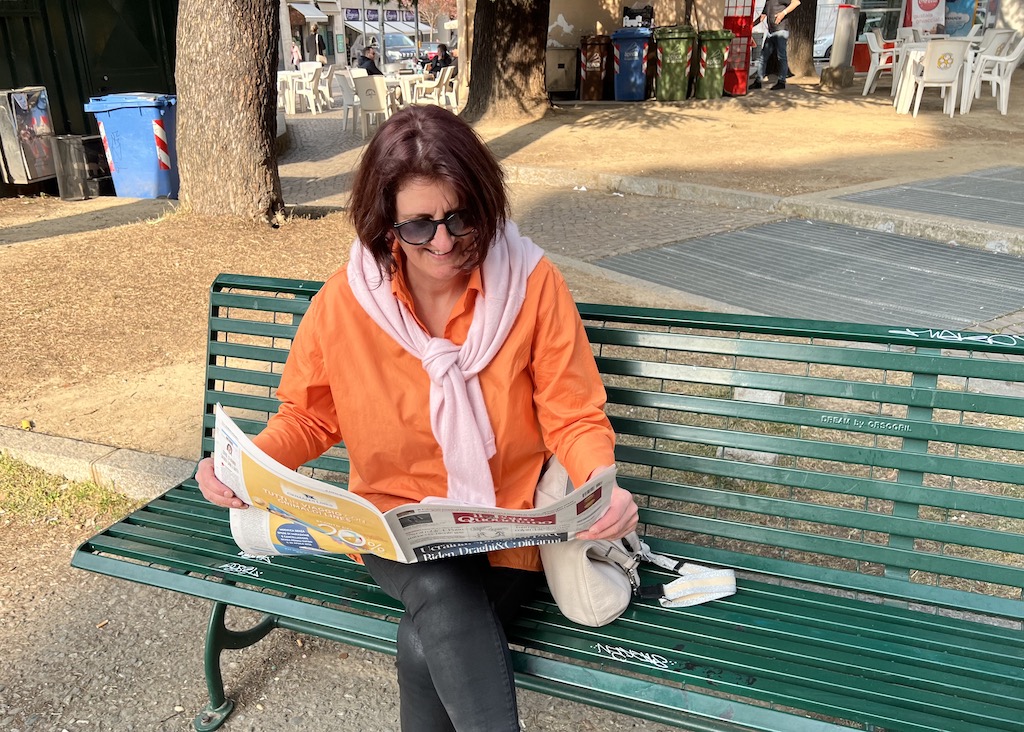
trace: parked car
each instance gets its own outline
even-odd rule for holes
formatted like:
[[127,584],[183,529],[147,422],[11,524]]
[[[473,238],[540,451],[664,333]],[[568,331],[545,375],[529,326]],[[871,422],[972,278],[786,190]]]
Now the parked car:
[[826,60],[830,60],[834,38],[834,34],[820,36],[815,38],[812,53],[814,59]]
[[[415,63],[416,55],[415,43],[408,35],[397,33],[384,33],[385,49],[384,63],[405,63],[409,65]],[[370,45],[380,46],[378,33],[366,33]],[[353,44],[353,48],[363,48],[366,43],[359,43],[361,37]]]
[[421,42],[420,47],[420,54],[419,59],[422,65],[436,58],[439,42]]

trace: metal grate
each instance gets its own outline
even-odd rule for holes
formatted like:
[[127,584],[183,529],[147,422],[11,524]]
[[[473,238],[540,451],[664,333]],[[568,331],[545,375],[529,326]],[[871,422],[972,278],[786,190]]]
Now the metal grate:
[[1024,228],[1024,167],[1001,167],[957,176],[844,195],[839,199],[888,208],[943,215],[974,221]]
[[885,324],[911,324],[930,327],[966,327],[1024,308],[1024,259],[842,225],[791,219],[598,260],[601,267],[699,296],[745,311],[781,316]]

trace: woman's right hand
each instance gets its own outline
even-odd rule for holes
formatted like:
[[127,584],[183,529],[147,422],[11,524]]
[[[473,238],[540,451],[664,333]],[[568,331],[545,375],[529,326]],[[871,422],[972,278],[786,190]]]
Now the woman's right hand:
[[213,458],[205,458],[199,462],[196,474],[196,479],[204,498],[216,505],[226,508],[234,508],[239,509],[248,507],[233,492],[232,490],[215,477]]

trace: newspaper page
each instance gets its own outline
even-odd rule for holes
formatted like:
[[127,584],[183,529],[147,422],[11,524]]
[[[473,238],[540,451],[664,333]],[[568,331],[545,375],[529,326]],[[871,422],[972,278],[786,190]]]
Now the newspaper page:
[[516,547],[566,541],[588,528],[607,510],[615,482],[614,466],[548,507],[525,510],[480,507],[445,501],[401,505],[383,514],[367,500],[344,489],[287,469],[259,450],[217,404],[214,462],[216,476],[251,508],[230,510],[232,536],[243,551],[252,554],[334,554],[371,553],[383,558],[409,563]]

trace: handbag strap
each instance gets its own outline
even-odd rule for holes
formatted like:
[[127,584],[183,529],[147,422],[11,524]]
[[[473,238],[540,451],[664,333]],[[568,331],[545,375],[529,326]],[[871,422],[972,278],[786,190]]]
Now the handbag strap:
[[[691,606],[733,595],[736,591],[735,572],[730,569],[713,569],[699,565],[676,560],[653,552],[634,532],[622,540],[623,544],[632,554],[629,566],[620,562],[629,577],[634,589],[634,595],[644,599],[657,599],[662,606],[667,608]],[[636,567],[641,560],[679,575],[678,579],[665,583],[649,585],[640,585]]]

